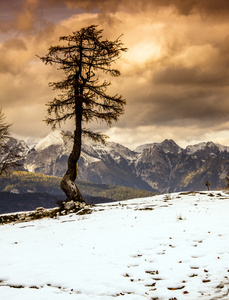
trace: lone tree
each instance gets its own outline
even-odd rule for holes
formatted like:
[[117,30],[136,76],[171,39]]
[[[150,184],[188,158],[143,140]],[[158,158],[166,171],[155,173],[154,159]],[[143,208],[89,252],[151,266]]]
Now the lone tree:
[[67,170],[61,182],[60,186],[67,196],[66,202],[71,200],[83,202],[83,198],[74,182],[76,178],[76,164],[81,154],[82,135],[87,136],[96,141],[105,142],[106,136],[84,127],[84,124],[91,122],[93,120],[105,121],[109,126],[113,121],[117,121],[120,115],[124,113],[124,106],[126,102],[121,95],[109,95],[106,90],[111,83],[106,80],[100,80],[99,74],[104,73],[116,77],[120,75],[120,71],[112,67],[112,63],[116,62],[120,57],[121,53],[126,51],[119,37],[115,41],[103,40],[101,35],[104,30],[98,30],[96,25],[91,25],[69,35],[60,37],[59,40],[65,42],[65,45],[59,45],[50,47],[46,56],[39,58],[46,64],[53,65],[57,65],[59,70],[64,72],[65,77],[62,81],[48,83],[55,90],[61,90],[61,94],[52,101],[47,104],[48,108],[48,116],[45,121],[49,125],[54,129],[62,123],[69,119],[74,119],[73,147],[68,159],[68,165]]
[[10,134],[10,130],[11,124],[7,124],[5,121],[4,113],[3,115],[1,108],[0,110],[0,176],[5,172],[6,172],[11,169],[14,169],[18,167],[22,166],[21,159],[22,161],[22,152],[23,150],[19,144],[11,143]]

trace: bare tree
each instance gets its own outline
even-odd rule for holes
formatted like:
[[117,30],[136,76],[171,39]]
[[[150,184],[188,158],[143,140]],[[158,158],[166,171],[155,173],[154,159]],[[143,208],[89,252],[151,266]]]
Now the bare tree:
[[54,129],[62,123],[69,119],[74,119],[73,147],[68,159],[68,168],[61,182],[61,188],[65,193],[67,197],[66,201],[72,200],[77,201],[84,201],[77,187],[74,182],[76,178],[76,164],[81,154],[82,135],[88,136],[96,141],[105,142],[106,136],[84,127],[85,123],[89,123],[93,120],[105,121],[109,126],[113,121],[117,121],[120,115],[124,113],[124,106],[126,102],[121,95],[108,95],[107,90],[111,83],[106,80],[101,81],[98,75],[102,73],[116,77],[120,75],[120,71],[112,67],[112,64],[120,58],[121,53],[127,50],[118,37],[115,41],[103,40],[101,35],[104,30],[98,30],[96,25],[91,25],[69,35],[60,37],[60,40],[68,44],[54,46],[50,47],[46,56],[40,58],[44,63],[52,65],[57,65],[59,70],[64,72],[65,77],[62,81],[49,83],[54,90],[61,90],[62,92],[59,96],[52,101],[48,103],[48,116],[45,122]]
[[6,124],[4,115],[0,109],[0,175],[1,175],[9,170],[17,168],[22,166],[21,159],[22,161],[22,150],[20,145],[16,143],[11,143],[10,132],[10,130],[11,124]]

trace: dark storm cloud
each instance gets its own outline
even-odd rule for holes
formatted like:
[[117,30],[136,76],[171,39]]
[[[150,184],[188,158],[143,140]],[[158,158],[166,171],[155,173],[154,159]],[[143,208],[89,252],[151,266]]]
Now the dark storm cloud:
[[10,0],[6,1],[1,1],[0,6],[0,14],[1,18],[0,25],[0,30],[3,31],[9,30],[13,28],[23,31],[33,30],[36,22],[41,26],[41,23],[53,21],[52,18],[48,21],[48,15],[52,15],[53,10],[57,15],[65,12],[65,9],[78,9],[78,12],[92,12],[105,13],[121,11],[126,11],[130,13],[138,13],[142,11],[146,11],[164,8],[171,8],[179,14],[184,15],[198,14],[222,17],[229,14],[229,4],[228,0],[184,0],[186,1],[178,0],[142,0],[137,2],[130,0],[60,0]]
[[225,14],[229,13],[229,5],[228,0],[184,0],[142,0],[137,2],[129,0],[96,0],[98,1],[90,0],[77,0],[79,1],[71,0],[48,0],[40,3],[49,6],[58,5],[62,6],[64,4],[72,7],[76,6],[86,10],[93,10],[98,9],[102,11],[116,11],[122,8],[131,9],[132,11],[136,11],[140,9],[145,10],[154,7],[162,8],[171,6],[175,8],[180,14],[188,15],[198,11],[202,13],[216,15]]
[[226,67],[229,67],[229,33],[225,38],[222,44],[219,49],[219,53],[221,61],[221,64]]
[[201,126],[205,127],[219,122],[221,123],[229,118],[229,105],[227,100],[227,96],[222,91],[208,90],[188,90],[182,89],[184,91],[165,96],[164,94],[159,98],[154,99],[154,103],[155,107],[154,112],[154,117],[155,123],[160,124],[182,125],[182,121],[183,122],[190,125],[196,122]]
[[182,14],[187,15],[197,12],[208,14],[216,15],[227,14],[229,13],[229,4],[227,0],[221,0],[217,1],[213,0],[187,0],[183,1],[179,0],[156,0],[152,1],[153,5],[161,7],[169,6],[171,5],[175,7],[178,11],[178,12]]
[[166,69],[155,72],[154,77],[154,82],[157,84],[162,84],[179,85],[183,86],[184,85],[195,86],[193,85],[202,86],[225,86],[229,84],[229,71],[227,68],[213,69],[210,71],[203,72],[200,68],[196,66],[192,68],[188,68],[183,66],[170,66]]
[[173,87],[168,88],[164,87],[164,89],[152,90],[150,95],[146,96],[142,92],[142,98],[138,97],[132,98],[131,105],[127,106],[125,116],[117,126],[136,127],[145,125],[146,126],[169,126],[173,127],[177,126],[181,126],[189,127],[187,126],[197,125],[204,128],[225,122],[229,119],[229,110],[228,91],[209,89],[208,90],[202,89],[188,88],[190,89]]
[[153,9],[158,9],[171,7],[175,11],[179,14],[188,16],[189,15],[197,13],[206,16],[206,15],[223,17],[229,15],[229,5],[228,0],[163,0],[143,0],[139,1],[125,0],[100,0],[96,1],[92,0],[80,0],[76,2],[75,0],[49,0],[45,1],[46,5],[52,6],[53,5],[58,5],[62,6],[64,4],[71,7],[75,7],[76,6],[86,11],[112,12],[115,12],[121,10],[125,10],[134,13],[139,13],[139,11],[145,11]]

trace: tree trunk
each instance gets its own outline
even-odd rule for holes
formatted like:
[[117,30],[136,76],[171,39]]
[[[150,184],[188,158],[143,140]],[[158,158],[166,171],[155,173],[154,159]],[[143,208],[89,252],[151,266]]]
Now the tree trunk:
[[76,101],[76,105],[75,109],[76,113],[76,129],[74,133],[74,137],[73,148],[71,154],[69,155],[68,162],[68,168],[61,182],[60,186],[62,190],[63,190],[67,197],[66,201],[70,201],[72,200],[74,201],[85,202],[79,190],[74,182],[76,178],[76,164],[80,156],[81,150],[81,146],[82,140],[81,142],[82,128],[82,105],[81,100],[80,102],[78,98],[78,101]]
[[75,172],[77,171],[73,171],[73,168],[76,169],[76,164],[74,159],[71,159],[71,155],[70,154],[68,161],[68,169],[63,178],[60,185],[61,188],[66,195],[67,196],[66,201],[71,201],[71,200],[75,201],[84,202],[83,198],[79,190],[74,182],[76,177]]
[[83,85],[79,86],[79,81],[81,80],[82,66],[82,42],[81,40],[80,53],[80,57],[79,61],[80,61],[78,70],[75,75],[75,82],[76,82],[74,87],[75,103],[74,110],[75,108],[75,122],[74,141],[73,148],[71,153],[68,159],[68,168],[61,182],[60,187],[65,193],[67,197],[66,201],[72,201],[70,200],[84,202],[81,194],[74,182],[76,178],[76,165],[79,158],[80,157],[82,140],[81,141],[82,135],[82,119],[83,109],[82,105]]

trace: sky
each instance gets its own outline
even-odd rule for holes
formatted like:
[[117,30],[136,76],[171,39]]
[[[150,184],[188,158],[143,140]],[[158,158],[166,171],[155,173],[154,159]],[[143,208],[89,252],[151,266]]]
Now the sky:
[[[113,123],[111,128],[99,123],[91,123],[91,129],[110,135],[110,140],[120,143],[132,149],[141,144],[153,142],[161,142],[165,139],[172,139],[182,147],[195,143],[211,141],[229,146],[229,0],[145,0],[139,1],[121,0],[9,0],[0,2],[0,105],[8,123],[12,123],[12,136],[23,138],[42,138],[52,131],[43,121],[47,115],[47,102],[52,101],[56,93],[47,85],[63,74],[42,63],[38,57],[47,54],[49,47],[59,43],[59,37],[93,24],[103,31],[103,37],[114,40],[121,35],[121,39],[128,51],[123,53],[116,66],[121,72],[121,76],[112,80],[111,93],[123,95],[127,102],[124,113],[118,122]],[[71,124],[63,126],[64,130],[71,129]]]

